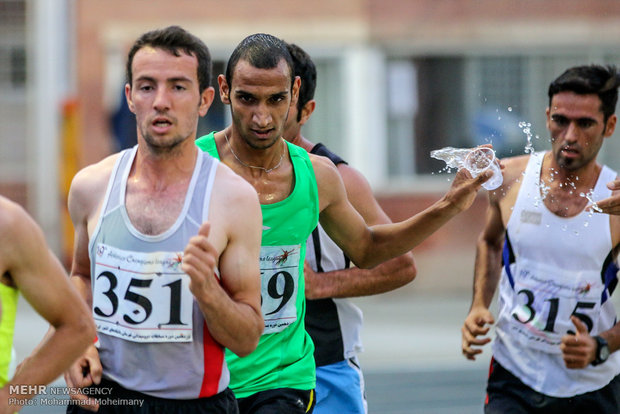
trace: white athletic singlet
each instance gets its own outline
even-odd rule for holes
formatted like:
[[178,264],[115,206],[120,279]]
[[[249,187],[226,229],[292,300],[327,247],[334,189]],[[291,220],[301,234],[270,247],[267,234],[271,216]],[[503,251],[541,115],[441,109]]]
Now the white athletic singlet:
[[160,398],[177,399],[192,399],[211,396],[224,390],[229,384],[229,374],[224,357],[224,350],[210,335],[201,311],[188,287],[189,277],[180,269],[183,251],[190,238],[198,233],[201,223],[207,220],[212,188],[218,161],[202,151],[198,151],[195,168],[189,185],[182,210],[175,223],[163,233],[155,236],[142,234],[130,222],[125,205],[126,184],[138,146],[120,153],[111,175],[100,217],[89,244],[93,301],[93,315],[97,326],[99,342],[99,354],[103,368],[103,375],[126,388]]
[[[605,363],[580,369],[567,369],[559,347],[562,336],[576,329],[570,320],[571,314],[579,317],[588,327],[592,336],[615,325],[615,312],[609,298],[617,282],[617,267],[612,259],[612,243],[608,215],[583,211],[572,218],[562,218],[549,211],[542,200],[539,185],[544,151],[530,156],[516,202],[507,225],[499,299],[499,311],[493,353],[498,362],[534,390],[553,397],[569,397],[604,388],[620,371],[620,352],[613,353]],[[616,178],[616,173],[604,165],[594,188],[593,199],[600,200],[612,195],[606,184]]]

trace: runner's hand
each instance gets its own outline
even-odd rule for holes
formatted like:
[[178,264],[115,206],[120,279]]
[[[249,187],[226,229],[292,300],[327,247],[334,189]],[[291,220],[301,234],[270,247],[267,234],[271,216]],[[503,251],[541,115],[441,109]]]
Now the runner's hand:
[[318,287],[319,281],[316,272],[314,272],[307,260],[304,263],[304,277],[305,291],[305,295],[307,299],[314,299],[318,297],[319,291]]
[[587,327],[580,319],[573,315],[571,319],[576,328],[576,334],[568,334],[563,336],[561,342],[560,347],[566,367],[570,369],[578,369],[587,367],[596,357],[597,346],[596,341],[588,332]]
[[601,212],[605,214],[620,215],[620,178],[607,184],[608,188],[615,192],[613,195],[605,199],[601,200],[596,203],[598,207],[602,210]]
[[482,346],[490,342],[492,338],[486,337],[478,337],[489,333],[490,325],[494,323],[494,318],[490,311],[486,308],[482,307],[472,308],[467,316],[461,329],[462,335],[462,352],[465,357],[470,360],[475,360],[476,355],[482,353],[482,348],[472,348],[472,345],[477,346]]
[[189,289],[196,298],[200,298],[204,292],[210,290],[211,285],[218,282],[214,276],[218,255],[217,251],[213,245],[207,240],[210,232],[210,223],[206,222],[201,225],[198,235],[192,237],[189,241],[185,249],[182,264],[182,269],[190,278]]
[[[445,199],[460,211],[465,211],[472,205],[475,198],[483,183],[492,177],[493,173],[490,169],[474,178],[471,175],[465,168],[460,168],[457,173],[448,192],[445,196]],[[486,144],[481,147],[493,148],[491,144]],[[501,162],[500,163],[500,168],[504,168]]]
[[[78,359],[65,373],[64,376],[67,386],[73,390],[80,388],[88,387],[94,384],[98,385],[101,382],[102,368],[97,349],[93,343],[86,351],[83,356]],[[73,393],[72,391],[70,398],[79,400],[88,401],[88,403],[80,403],[79,407],[92,411],[98,411],[99,405],[96,399],[92,398],[88,395]]]

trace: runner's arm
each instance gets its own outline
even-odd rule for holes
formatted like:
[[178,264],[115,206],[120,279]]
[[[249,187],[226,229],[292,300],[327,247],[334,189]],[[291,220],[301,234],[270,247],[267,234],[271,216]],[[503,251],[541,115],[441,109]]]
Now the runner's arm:
[[[8,385],[45,385],[57,378],[86,348],[93,340],[95,333],[92,319],[86,306],[70,283],[62,266],[48,248],[42,232],[36,223],[18,205],[5,209],[3,221],[6,225],[0,225],[4,258],[7,259],[7,272],[24,297],[40,315],[50,323],[54,330],[19,367]],[[12,396],[19,399],[32,397],[34,394]]]
[[[186,248],[183,260],[183,269],[191,278],[190,289],[196,298],[204,316],[210,333],[216,341],[239,356],[245,356],[254,350],[262,333],[264,325],[260,305],[260,270],[259,266],[260,244],[262,232],[262,216],[256,191],[242,178],[230,171],[227,180],[216,178],[213,194],[219,197],[217,205],[210,215],[218,220],[217,224],[227,227],[227,244],[218,259],[215,247],[208,240],[210,223],[203,224],[198,236],[192,238]],[[213,275],[216,264],[219,269],[221,284]]]
[[461,329],[462,337],[462,353],[467,359],[474,360],[476,355],[483,351],[478,348],[472,348],[472,345],[481,346],[487,344],[491,339],[487,337],[478,338],[487,334],[489,330],[489,325],[495,322],[489,308],[497,287],[501,273],[501,257],[504,238],[504,227],[499,206],[493,196],[487,211],[486,225],[479,238],[477,243],[476,258],[475,262],[472,305]]
[[[74,246],[72,266],[70,274],[71,281],[88,307],[92,309],[91,271],[88,247],[89,243],[89,225],[94,226],[96,222],[97,211],[104,197],[110,170],[114,160],[113,156],[81,171],[73,178],[68,199],[68,208],[74,227]],[[87,349],[74,364],[65,371],[64,377],[68,387],[81,388],[100,383],[102,374],[102,368],[94,338]],[[97,409],[98,403],[93,399],[81,394],[71,394],[72,399],[82,400],[81,404],[82,408]]]
[[358,267],[371,268],[391,258],[407,253],[459,213],[471,206],[482,183],[490,177],[491,171],[473,178],[463,169],[457,173],[450,189],[441,199],[425,210],[399,223],[374,225],[368,228],[361,215],[353,207],[347,198],[343,183],[334,165],[323,157],[313,156],[312,159],[318,186],[320,207],[320,222],[328,234]]
[[[416,275],[416,269],[414,263],[413,256],[410,252],[389,260],[371,269],[363,269],[352,267],[347,269],[316,273],[306,265],[304,272],[306,298],[317,299],[329,297],[349,297],[362,296],[382,293],[396,289],[412,281]],[[361,215],[368,225],[391,223],[390,219],[381,208],[374,196],[368,182],[359,171],[343,163],[336,166],[343,180],[348,198],[352,205]]]

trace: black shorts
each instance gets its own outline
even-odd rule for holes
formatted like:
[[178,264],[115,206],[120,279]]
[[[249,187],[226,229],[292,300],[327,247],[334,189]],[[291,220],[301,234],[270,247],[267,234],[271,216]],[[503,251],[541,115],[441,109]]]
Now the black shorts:
[[289,388],[282,388],[278,389],[264,391],[253,394],[248,397],[237,399],[240,414],[307,414],[311,414],[316,403],[315,398],[314,390],[301,390]]
[[485,414],[582,414],[586,413],[607,414],[620,414],[620,375],[615,377],[609,384],[598,390],[566,398],[551,397],[533,390],[522,382],[514,375],[499,364],[496,360],[492,358],[487,388],[487,395],[484,408]]
[[[185,400],[168,399],[155,397],[138,392],[126,389],[115,382],[102,378],[101,384],[88,388],[107,388],[109,392],[97,395],[92,393],[100,402],[98,413],[131,414],[161,413],[180,414],[190,413],[205,414],[215,413],[220,414],[239,414],[238,408],[233,392],[228,388],[222,392],[211,397]],[[67,408],[67,414],[92,414],[93,412],[81,408],[77,405],[70,403]]]

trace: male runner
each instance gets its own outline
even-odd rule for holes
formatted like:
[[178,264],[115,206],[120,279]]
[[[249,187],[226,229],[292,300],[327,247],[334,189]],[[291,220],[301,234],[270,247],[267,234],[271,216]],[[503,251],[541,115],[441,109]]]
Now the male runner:
[[604,140],[613,134],[617,120],[615,112],[620,79],[614,67],[591,65],[570,68],[551,83],[548,92],[547,125],[551,139],[551,150],[505,159],[503,186],[489,194],[490,205],[486,225],[478,241],[472,306],[462,329],[462,352],[470,360],[482,351],[479,347],[491,341],[485,336],[495,320],[488,308],[499,282],[499,309],[485,408],[486,413],[620,413],[620,352],[620,330],[610,298],[617,284],[617,248],[620,241],[620,217],[589,212],[587,193],[594,200],[606,199],[606,210],[617,200],[618,192],[613,193],[605,184],[617,179],[617,173],[595,161]]
[[[0,196],[0,303],[1,307],[0,340],[0,413],[13,413],[19,410],[26,400],[33,397],[42,387],[55,379],[78,358],[95,336],[94,324],[87,308],[69,281],[65,271],[57,259],[50,251],[40,228],[20,206],[4,197]],[[27,357],[18,367],[13,377],[9,380],[14,328],[18,298],[20,292],[36,311],[54,327],[54,332],[40,343],[31,356]],[[11,390],[17,386],[17,392]]]
[[231,387],[239,400],[240,412],[263,413],[281,412],[302,413],[311,411],[314,402],[315,372],[312,343],[304,327],[305,304],[303,271],[306,241],[319,220],[327,233],[357,266],[371,268],[393,257],[405,254],[457,214],[471,205],[481,184],[489,178],[488,173],[473,179],[464,171],[458,172],[449,192],[431,207],[404,222],[367,227],[362,216],[349,203],[342,180],[334,164],[326,158],[313,155],[283,139],[284,124],[291,107],[295,106],[301,81],[294,75],[292,59],[285,43],[272,35],[256,34],[245,38],[236,48],[229,59],[225,74],[218,77],[221,100],[231,106],[232,125],[222,131],[200,138],[196,144],[230,167],[253,186],[258,194],[263,214],[263,234],[261,252],[262,290],[262,310],[265,321],[265,329],[256,350],[249,356],[244,358],[228,354],[231,371]]
[[[214,96],[214,89],[209,86],[211,63],[209,51],[202,41],[179,27],[173,26],[143,34],[134,44],[128,55],[126,96],[129,107],[136,116],[138,143],[134,148],[113,155],[84,169],[74,178],[69,195],[69,208],[76,231],[76,245],[71,276],[92,308],[98,331],[99,347],[92,346],[65,376],[69,386],[85,387],[94,384],[113,389],[110,398],[144,401],[140,407],[99,405],[97,400],[90,399],[90,410],[99,407],[99,412],[236,413],[238,409],[234,397],[228,388],[229,374],[224,357],[224,347],[241,356],[249,354],[256,346],[264,326],[260,311],[259,253],[261,216],[256,191],[227,167],[198,149],[194,144],[199,116],[206,114]],[[67,412],[82,412],[76,405],[70,405]]]
[[[392,259],[371,269],[362,269],[349,266],[350,260],[318,225],[307,241],[306,265],[304,269],[306,308],[305,324],[315,346],[314,355],[316,366],[316,414],[340,412],[355,413],[367,413],[363,374],[356,354],[363,349],[361,339],[362,311],[347,298],[386,292],[402,286],[415,278],[416,272],[411,253]],[[315,145],[302,135],[301,128],[310,117],[316,106],[314,96],[317,75],[315,66],[309,55],[296,44],[287,44],[294,63],[294,74],[300,78],[301,82],[297,104],[290,108],[283,136],[286,140],[305,149],[310,153],[327,157],[335,164],[344,184],[348,199],[369,225],[391,222],[374,197],[371,188],[364,176],[321,143]]]

